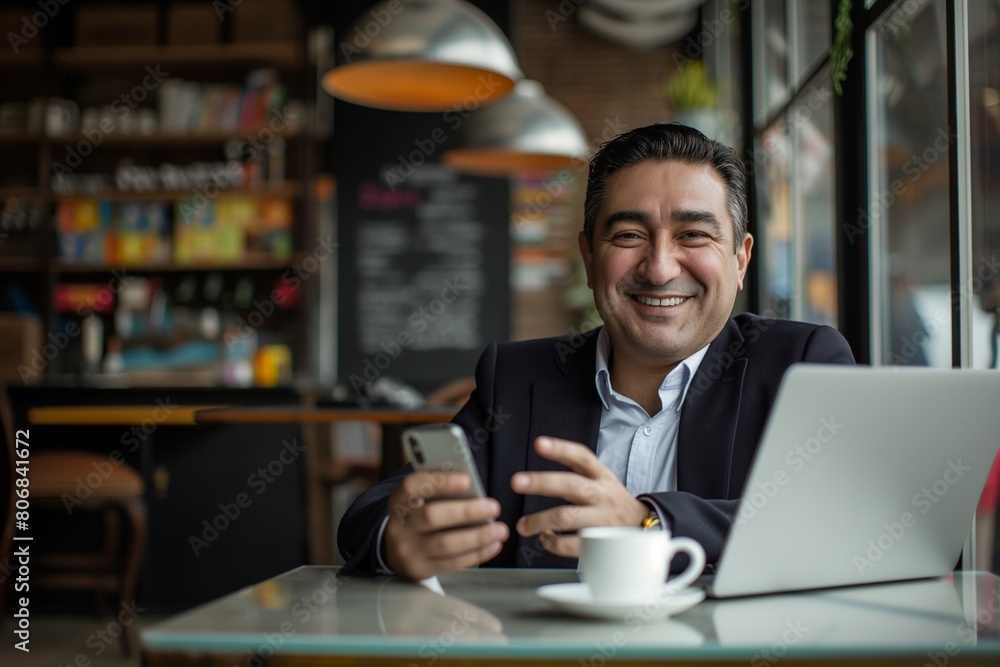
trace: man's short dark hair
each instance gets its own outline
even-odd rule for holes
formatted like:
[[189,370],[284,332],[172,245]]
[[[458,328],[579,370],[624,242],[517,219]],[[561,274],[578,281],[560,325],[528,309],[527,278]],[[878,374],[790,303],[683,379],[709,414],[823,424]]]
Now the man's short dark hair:
[[688,164],[711,166],[726,185],[728,209],[734,225],[734,252],[737,252],[747,234],[747,200],[745,174],[742,165],[733,149],[717,141],[710,139],[696,129],[677,123],[659,123],[628,131],[604,143],[591,159],[584,209],[584,233],[588,243],[592,245],[597,217],[603,204],[606,184],[609,177],[621,168],[651,160],[656,161],[677,160]]

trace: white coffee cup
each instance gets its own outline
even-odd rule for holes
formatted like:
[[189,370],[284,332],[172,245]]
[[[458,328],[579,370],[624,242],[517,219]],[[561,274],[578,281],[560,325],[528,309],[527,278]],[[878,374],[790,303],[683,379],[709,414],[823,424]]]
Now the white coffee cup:
[[[581,560],[580,575],[596,602],[619,603],[636,603],[682,590],[693,583],[704,570],[706,558],[701,544],[690,538],[672,538],[668,530],[657,528],[647,530],[637,527],[592,527],[580,530],[581,546]],[[690,562],[684,572],[666,583],[666,579],[672,557],[681,552],[688,554]]]

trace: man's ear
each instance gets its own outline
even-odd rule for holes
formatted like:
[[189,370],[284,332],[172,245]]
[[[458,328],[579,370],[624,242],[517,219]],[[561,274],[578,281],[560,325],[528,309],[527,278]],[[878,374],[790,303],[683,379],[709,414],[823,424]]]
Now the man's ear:
[[748,266],[751,256],[754,239],[752,235],[747,233],[739,249],[736,254],[738,277],[737,289],[741,292],[744,286],[744,281]]
[[578,236],[578,243],[587,278],[587,286],[593,290],[591,264],[593,254],[591,245],[584,232],[581,231]]

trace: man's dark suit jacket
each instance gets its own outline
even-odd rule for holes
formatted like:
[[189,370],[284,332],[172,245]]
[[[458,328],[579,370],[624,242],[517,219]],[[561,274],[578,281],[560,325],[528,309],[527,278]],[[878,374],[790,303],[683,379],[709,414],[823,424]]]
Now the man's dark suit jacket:
[[[855,363],[845,339],[833,328],[743,314],[730,319],[709,348],[691,382],[682,406],[677,443],[677,490],[639,496],[655,504],[675,535],[693,537],[704,546],[709,564],[717,562],[783,373],[793,362]],[[576,560],[555,556],[541,548],[536,538],[521,538],[513,528],[519,517],[561,504],[563,500],[515,494],[509,486],[513,473],[524,470],[557,470],[566,469],[539,456],[531,445],[537,436],[552,436],[582,443],[596,450],[603,407],[595,386],[596,330],[585,334],[490,345],[481,357],[476,370],[477,389],[453,421],[466,430],[486,493],[501,503],[500,519],[510,527],[510,536],[500,554],[483,566],[506,567],[576,567]],[[343,573],[371,573],[377,570],[375,547],[377,534],[387,511],[387,500],[402,476],[411,471],[408,466],[360,496],[343,517],[338,533],[338,545],[347,562]]]

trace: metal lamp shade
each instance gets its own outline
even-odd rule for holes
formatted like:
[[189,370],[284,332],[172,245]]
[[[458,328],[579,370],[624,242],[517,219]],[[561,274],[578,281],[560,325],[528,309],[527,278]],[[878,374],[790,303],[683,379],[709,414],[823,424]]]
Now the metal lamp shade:
[[483,175],[500,176],[518,173],[550,171],[571,167],[582,166],[589,157],[590,149],[582,127],[567,109],[546,94],[542,86],[534,81],[520,81],[511,95],[472,113],[462,128],[463,147],[447,151],[442,156],[442,163],[458,171]]
[[502,32],[481,10],[461,0],[389,0],[380,3],[357,19],[337,43],[337,66],[322,77],[322,85],[331,94],[357,104],[386,109],[410,111],[441,111],[463,106],[483,104],[507,95],[522,76],[511,45]]

